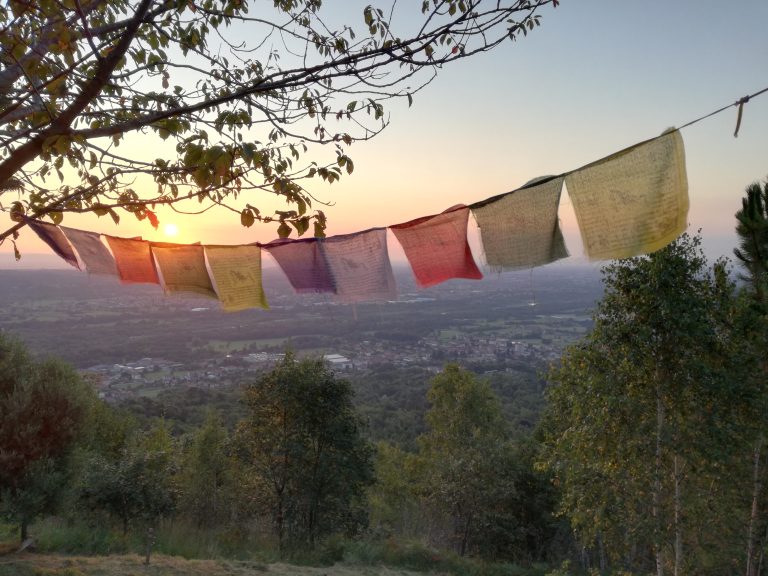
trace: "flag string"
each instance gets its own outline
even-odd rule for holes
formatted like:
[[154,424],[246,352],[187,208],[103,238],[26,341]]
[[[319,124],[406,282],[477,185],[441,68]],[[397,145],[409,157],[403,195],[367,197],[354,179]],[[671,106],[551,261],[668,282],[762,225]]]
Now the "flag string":
[[[557,217],[561,188],[565,182],[572,198],[586,254],[592,259],[624,258],[661,249],[685,230],[689,199],[681,130],[736,106],[739,108],[734,136],[738,136],[745,104],[768,91],[768,86],[658,136],[640,142],[566,173],[537,178],[510,192],[506,192],[468,205],[454,206],[442,212],[403,223],[324,238],[285,239],[268,243],[254,242],[245,246],[162,244],[57,226],[29,218],[23,219],[60,257],[81,270],[74,248],[89,272],[118,274],[123,281],[161,283],[167,291],[190,291],[190,286],[212,296],[218,295],[228,310],[266,305],[259,276],[245,276],[240,270],[255,266],[260,270],[260,253],[252,252],[264,247],[287,273],[302,262],[330,276],[301,278],[302,268],[289,278],[297,291],[331,291],[351,301],[364,301],[369,295],[389,298],[396,293],[386,249],[386,230],[390,229],[403,247],[420,286],[428,286],[451,278],[482,278],[467,243],[467,218],[472,210],[481,232],[488,266],[500,271],[535,267],[568,256]],[[605,214],[622,214],[619,224],[606,223]],[[156,267],[163,275],[179,275],[179,281],[158,278]],[[183,257],[187,260],[174,262],[182,254],[174,248],[192,250]],[[218,273],[209,278],[214,259]],[[134,277],[137,270],[150,276]]]
[[[636,148],[663,136],[670,131],[666,131],[662,134],[642,141],[588,164],[561,174],[549,176],[535,180],[517,188],[512,191],[504,192],[468,205],[472,209],[476,209],[498,200],[507,195],[523,189],[536,186],[567,175],[590,166],[601,163],[613,157],[619,156]],[[743,106],[755,98],[763,94],[768,93],[768,86],[753,93],[742,97],[734,102],[719,108],[709,113],[689,121],[674,130],[682,130],[725,111],[733,107],[738,106],[738,110],[737,125],[734,134],[735,138],[737,136],[740,128],[742,118]],[[14,226],[15,230],[25,225],[25,222],[19,222]],[[262,245],[256,241],[255,245]]]
[[668,130],[657,136],[641,141],[609,155],[575,169],[557,175],[553,175],[534,180],[519,187],[512,191],[504,192],[488,198],[473,203],[468,206],[474,210],[497,201],[509,194],[528,188],[531,188],[558,178],[563,178],[573,173],[604,162],[611,159],[622,155],[666,135],[671,131],[676,130],[682,130],[704,120],[721,113],[735,106],[739,106],[736,129],[733,137],[737,137],[741,125],[743,106],[756,97],[768,92],[768,86],[754,93],[743,97],[734,102],[688,122],[676,128]]

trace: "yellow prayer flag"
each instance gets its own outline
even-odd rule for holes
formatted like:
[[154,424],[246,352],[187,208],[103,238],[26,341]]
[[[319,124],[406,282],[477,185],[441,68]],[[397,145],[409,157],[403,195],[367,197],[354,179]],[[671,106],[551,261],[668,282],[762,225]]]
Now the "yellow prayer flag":
[[246,245],[244,246],[205,246],[205,252],[213,280],[215,289],[225,311],[236,311],[254,307],[269,308],[262,286],[261,261],[261,248],[257,246]]
[[199,245],[180,245],[172,246],[167,244],[159,245],[151,244],[152,253],[158,265],[162,285],[167,293],[180,292],[190,292],[216,299],[216,294],[213,289],[205,263],[203,247]]
[[593,260],[626,258],[659,250],[677,238],[687,227],[687,216],[689,205],[683,141],[678,129],[657,138],[634,146],[576,171],[566,176],[566,184],[578,222],[587,256]]
[[474,208],[473,212],[479,228],[487,264],[494,270],[503,271],[544,265],[568,256],[558,220],[558,209],[563,181],[563,177],[556,177],[536,185],[537,178],[524,187]]

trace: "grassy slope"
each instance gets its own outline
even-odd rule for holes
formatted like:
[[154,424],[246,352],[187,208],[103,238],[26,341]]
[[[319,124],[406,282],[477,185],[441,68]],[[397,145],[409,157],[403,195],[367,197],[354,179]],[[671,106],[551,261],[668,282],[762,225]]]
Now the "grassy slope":
[[12,555],[0,556],[0,576],[244,576],[268,574],[274,576],[324,576],[330,574],[337,576],[407,576],[420,574],[415,572],[378,566],[353,566],[335,565],[331,567],[313,567],[282,564],[268,564],[246,561],[188,560],[182,558],[159,555],[153,556],[150,566],[144,566],[142,557],[135,555],[122,555],[89,557],[48,554],[22,553]]

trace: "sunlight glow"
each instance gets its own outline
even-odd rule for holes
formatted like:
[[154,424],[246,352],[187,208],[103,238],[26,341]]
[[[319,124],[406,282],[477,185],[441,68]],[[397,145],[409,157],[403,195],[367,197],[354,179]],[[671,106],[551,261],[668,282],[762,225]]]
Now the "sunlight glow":
[[170,237],[174,237],[178,235],[179,231],[177,225],[172,223],[167,223],[166,225],[165,223],[163,230],[165,235]]

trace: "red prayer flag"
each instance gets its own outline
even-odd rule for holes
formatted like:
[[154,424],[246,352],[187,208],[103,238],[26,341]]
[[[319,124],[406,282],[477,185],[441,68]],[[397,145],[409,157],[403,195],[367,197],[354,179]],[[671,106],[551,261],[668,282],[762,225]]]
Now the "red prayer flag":
[[126,283],[148,283],[159,284],[159,280],[151,254],[149,242],[138,239],[119,238],[110,236],[105,236],[116,262],[119,275],[122,281]]
[[479,279],[483,277],[474,260],[467,238],[467,230],[469,211],[467,206],[460,205],[449,209],[440,214],[424,217],[390,227],[402,246],[413,270],[417,283],[422,287],[428,287],[452,278]]

